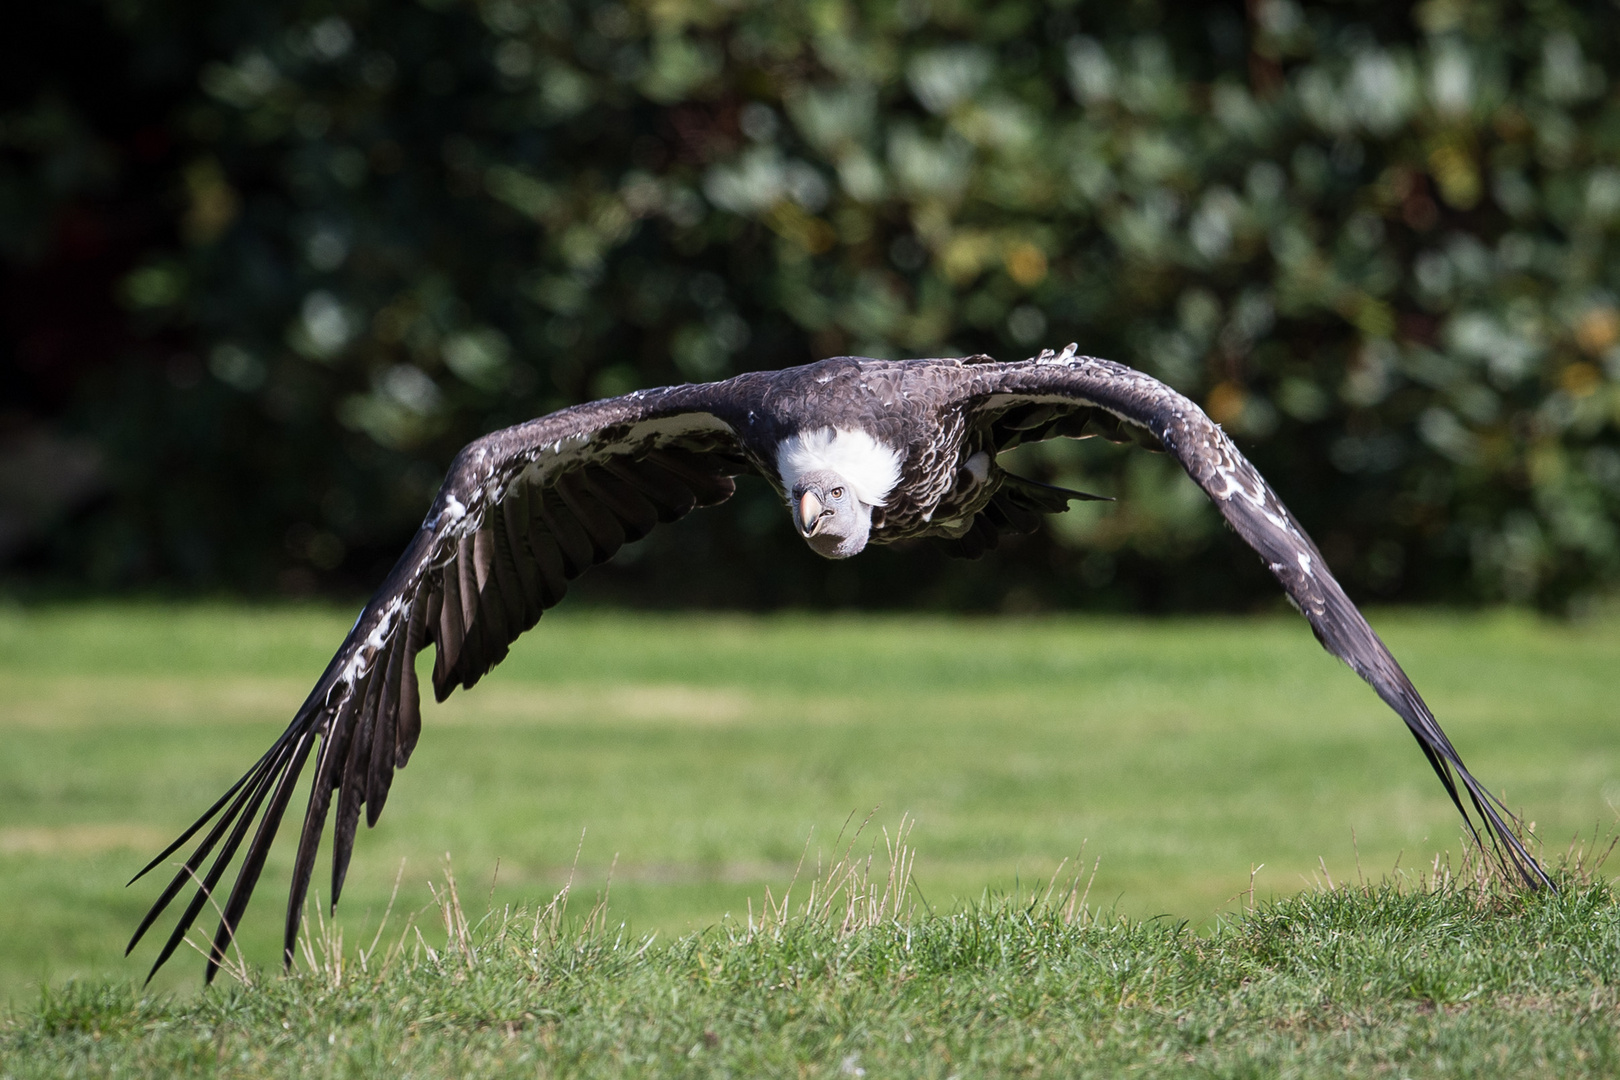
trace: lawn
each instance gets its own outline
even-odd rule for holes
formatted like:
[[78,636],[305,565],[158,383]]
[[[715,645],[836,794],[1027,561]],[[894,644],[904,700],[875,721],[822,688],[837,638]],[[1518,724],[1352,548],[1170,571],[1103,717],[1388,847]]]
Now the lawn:
[[[1456,816],[1405,728],[1353,674],[1320,650],[1298,617],[1179,620],[821,616],[649,616],[585,611],[549,615],[477,689],[425,710],[423,737],[377,828],[361,833],[339,917],[351,941],[376,924],[403,863],[398,912],[422,909],[449,853],[462,890],[499,909],[545,901],[574,872],[577,896],[610,890],[611,923],[667,941],[758,907],[766,885],[781,892],[805,849],[826,855],[851,812],[893,832],[904,812],[914,818],[915,898],[940,913],[1029,886],[1084,850],[1092,903],[1134,918],[1165,913],[1205,931],[1253,887],[1256,898],[1291,895],[1321,879],[1373,878],[1459,850]],[[121,948],[157,886],[124,880],[255,758],[290,716],[351,622],[353,612],[324,607],[102,604],[0,609],[0,936],[0,996],[31,1004],[37,983],[82,976],[139,981],[154,951],[150,943],[125,962]],[[1478,776],[1523,810],[1551,849],[1613,822],[1620,797],[1620,623],[1560,625],[1513,613],[1470,616],[1378,612],[1373,618]],[[283,843],[262,882],[241,938],[251,963],[273,965],[291,844]],[[201,958],[181,953],[154,985],[188,990],[199,982]]]
[[44,992],[34,1007],[0,1016],[0,1074],[11,1080],[88,1075],[134,1077],[502,1077],[739,1076],[979,1078],[1091,1075],[1195,1076],[1612,1077],[1620,1066],[1620,903],[1590,865],[1554,868],[1559,893],[1517,894],[1475,874],[1325,886],[1228,915],[1203,934],[1170,920],[1132,920],[1086,906],[1071,889],[991,899],[946,914],[921,909],[905,883],[909,854],[890,837],[875,852],[862,835],[845,861],[777,905],[670,941],[624,933],[600,902],[583,918],[566,904],[468,911],[452,881],[440,880],[437,910],[346,946],[330,925],[320,927],[289,978],[233,966],[236,978],[210,994],[150,994],[123,980],[72,981]]

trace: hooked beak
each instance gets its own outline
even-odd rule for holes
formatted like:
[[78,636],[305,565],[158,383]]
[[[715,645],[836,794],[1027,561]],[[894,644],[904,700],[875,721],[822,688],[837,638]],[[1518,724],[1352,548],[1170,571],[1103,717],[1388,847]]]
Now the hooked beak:
[[821,500],[812,491],[806,491],[800,498],[798,509],[798,514],[803,535],[807,537],[814,533],[816,525],[820,518],[823,508]]

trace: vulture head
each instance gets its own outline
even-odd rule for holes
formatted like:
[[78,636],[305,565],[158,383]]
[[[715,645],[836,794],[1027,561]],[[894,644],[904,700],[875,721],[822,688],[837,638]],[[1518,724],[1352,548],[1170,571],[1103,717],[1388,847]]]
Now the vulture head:
[[799,475],[791,490],[791,508],[798,531],[816,553],[831,559],[847,558],[860,552],[867,544],[873,524],[873,506],[860,501],[847,480],[831,470],[816,470]]
[[874,526],[882,526],[883,518],[873,516],[899,482],[902,454],[864,430],[827,427],[798,432],[783,441],[778,448],[777,466],[797,530],[815,552],[830,559],[846,559],[865,549]]

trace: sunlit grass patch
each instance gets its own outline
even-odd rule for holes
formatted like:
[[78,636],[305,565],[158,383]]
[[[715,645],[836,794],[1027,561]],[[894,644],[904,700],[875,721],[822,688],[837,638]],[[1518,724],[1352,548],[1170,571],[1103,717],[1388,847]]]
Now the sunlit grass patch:
[[[614,917],[663,941],[735,918],[791,876],[812,833],[811,865],[854,807],[915,819],[918,894],[940,912],[1051,878],[1063,858],[1100,859],[1092,899],[1134,918],[1163,915],[1205,930],[1254,890],[1258,900],[1308,889],[1324,870],[1337,881],[1425,865],[1440,851],[1459,852],[1457,817],[1400,722],[1294,618],[1180,620],[707,615],[661,616],[563,611],[546,617],[475,690],[425,708],[422,741],[376,829],[361,832],[338,920],[352,938],[382,913],[404,859],[399,909],[422,908],[444,852],[483,890],[494,875],[498,903],[531,907],[570,877],[592,894],[612,879]],[[0,912],[0,995],[31,1001],[37,982],[79,975],[143,976],[153,952],[120,953],[156,888],[127,878],[239,774],[282,729],[354,615],[326,607],[101,604],[0,611]],[[1416,680],[1473,770],[1529,817],[1552,846],[1613,817],[1620,781],[1613,684],[1620,624],[1555,625],[1518,615],[1375,614],[1373,621]],[[242,929],[241,950],[253,965],[276,963],[290,843],[275,852]],[[158,976],[160,988],[193,987],[202,964],[183,953]]]
[[916,857],[905,821],[844,837],[833,859],[750,906],[750,915],[672,939],[633,932],[613,917],[609,895],[581,898],[573,884],[536,907],[473,906],[473,888],[445,871],[426,910],[395,914],[356,941],[317,916],[289,976],[232,961],[225,985],[200,995],[151,995],[122,982],[69,982],[0,1023],[0,1057],[9,1076],[202,1074],[483,1076],[584,1075],[1008,1076],[1137,1071],[1152,1075],[1609,1075],[1620,1061],[1615,1020],[1620,1010],[1620,905],[1589,850],[1560,861],[1558,894],[1526,894],[1509,888],[1478,858],[1378,880],[1324,883],[1288,898],[1242,907],[1203,935],[1172,919],[1134,920],[1085,899],[1087,873],[1042,883],[1027,894],[990,896],[950,912],[920,904],[907,877]]

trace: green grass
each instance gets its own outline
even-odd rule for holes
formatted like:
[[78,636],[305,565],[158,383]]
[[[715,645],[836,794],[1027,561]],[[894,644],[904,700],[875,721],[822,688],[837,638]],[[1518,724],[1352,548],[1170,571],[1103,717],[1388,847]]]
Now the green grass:
[[[852,810],[893,827],[903,811],[915,816],[917,894],[940,912],[1050,876],[1066,856],[1101,860],[1090,898],[1136,919],[1164,913],[1204,930],[1254,881],[1257,897],[1292,895],[1320,875],[1372,878],[1458,848],[1456,816],[1403,726],[1356,677],[1320,650],[1299,618],[1157,621],[1082,618],[662,617],[563,612],[546,618],[475,691],[426,709],[423,738],[377,829],[361,832],[340,915],[352,939],[380,915],[403,859],[400,911],[420,909],[448,851],[467,892],[491,892],[497,908],[551,896],[578,857],[578,884],[591,894],[611,880],[613,921],[666,939],[710,927],[789,881],[806,842],[825,852]],[[156,885],[122,886],[128,875],[244,769],[283,726],[351,622],[352,610],[191,605],[94,605],[0,609],[0,995],[28,1003],[39,981],[142,978],[152,946],[125,962],[121,949]],[[1560,626],[1521,616],[1381,615],[1374,619],[1478,775],[1527,812],[1551,847],[1612,821],[1620,800],[1619,624]],[[253,964],[273,964],[290,851],[281,845],[245,922],[242,945]],[[154,985],[191,991],[201,959],[180,954]]]
[[650,1076],[981,1077],[1071,1075],[1612,1077],[1620,1067],[1620,905],[1606,884],[1566,873],[1562,894],[1515,898],[1456,879],[1413,889],[1411,881],[1310,891],[1251,910],[1200,936],[1181,923],[1100,917],[1060,896],[984,902],[950,914],[910,914],[880,866],[876,882],[832,875],[831,904],[801,903],[798,916],[716,927],[664,944],[623,934],[599,908],[583,921],[502,909],[469,930],[453,890],[421,935],[408,925],[364,951],[321,937],[295,972],[192,997],[144,996],[126,982],[68,983],[0,1023],[0,1070],[6,1077],[111,1076]]

